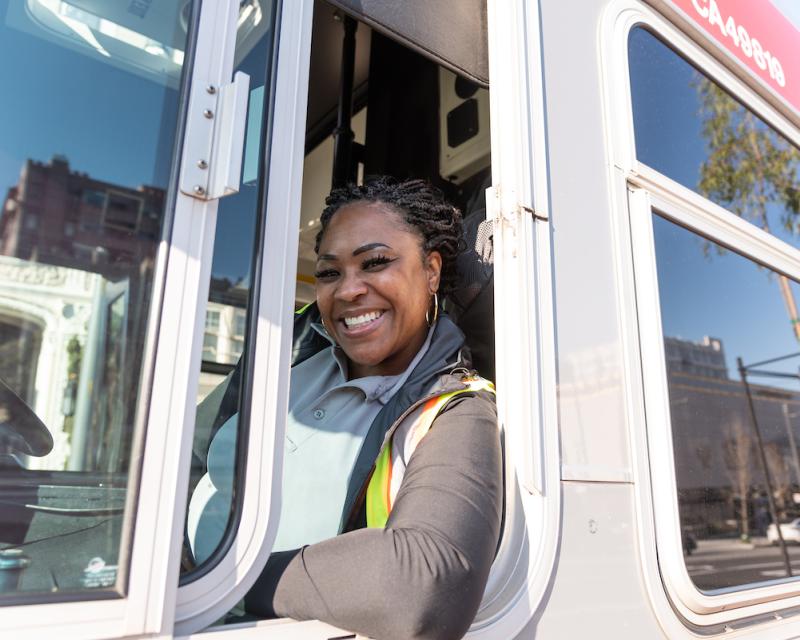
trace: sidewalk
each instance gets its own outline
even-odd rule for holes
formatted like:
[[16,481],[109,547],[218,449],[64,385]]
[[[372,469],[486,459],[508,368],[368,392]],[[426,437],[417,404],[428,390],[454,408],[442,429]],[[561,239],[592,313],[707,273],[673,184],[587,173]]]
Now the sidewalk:
[[715,539],[697,540],[697,552],[707,552],[728,551],[754,549],[758,547],[769,547],[771,544],[766,537],[752,537],[749,542],[743,542],[738,538],[725,538]]

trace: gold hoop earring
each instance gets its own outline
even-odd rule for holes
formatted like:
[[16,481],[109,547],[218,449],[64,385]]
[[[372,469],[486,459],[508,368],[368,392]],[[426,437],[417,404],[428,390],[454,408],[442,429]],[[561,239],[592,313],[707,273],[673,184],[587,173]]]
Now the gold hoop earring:
[[433,296],[434,302],[434,310],[433,319],[431,322],[430,315],[430,310],[426,310],[426,316],[425,314],[426,321],[429,327],[436,323],[438,316],[438,305],[439,307],[438,298],[438,293],[434,292]]

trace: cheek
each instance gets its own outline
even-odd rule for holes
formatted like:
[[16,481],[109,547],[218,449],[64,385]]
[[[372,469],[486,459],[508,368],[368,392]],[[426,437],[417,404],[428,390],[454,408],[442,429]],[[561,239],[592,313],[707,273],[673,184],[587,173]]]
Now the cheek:
[[415,278],[409,281],[408,286],[405,286],[398,296],[399,303],[403,312],[405,321],[416,329],[417,325],[424,324],[426,311],[430,302],[430,297],[428,293],[427,281],[417,273]]

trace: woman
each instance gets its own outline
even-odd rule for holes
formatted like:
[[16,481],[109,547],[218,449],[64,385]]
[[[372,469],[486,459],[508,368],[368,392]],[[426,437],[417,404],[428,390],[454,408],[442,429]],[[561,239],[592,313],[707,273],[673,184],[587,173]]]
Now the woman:
[[246,610],[258,616],[318,619],[375,638],[461,638],[477,612],[498,541],[502,507],[501,455],[492,385],[470,373],[461,331],[445,316],[439,314],[439,301],[455,284],[455,262],[463,243],[460,212],[445,201],[440,192],[421,180],[401,182],[383,178],[333,191],[327,200],[317,240],[316,305],[297,317],[284,464],[282,512],[275,550],[259,579],[245,599]]

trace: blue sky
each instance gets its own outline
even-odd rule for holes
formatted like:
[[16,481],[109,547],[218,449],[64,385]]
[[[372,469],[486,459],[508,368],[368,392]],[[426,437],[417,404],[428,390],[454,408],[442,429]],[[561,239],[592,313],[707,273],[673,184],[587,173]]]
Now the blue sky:
[[771,0],[772,4],[776,7],[790,20],[797,26],[798,30],[800,30],[800,0]]
[[[84,55],[10,27],[4,21],[0,28],[0,81],[5,88],[0,105],[0,185],[3,191],[17,182],[20,170],[26,159],[47,161],[55,154],[63,154],[68,158],[73,169],[85,172],[98,179],[134,188],[142,184],[167,188],[177,112],[177,92],[162,85],[114,67],[95,54]],[[0,1],[0,16],[7,16],[8,2]]]

